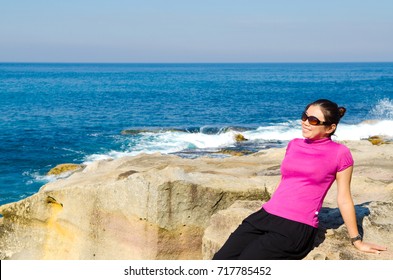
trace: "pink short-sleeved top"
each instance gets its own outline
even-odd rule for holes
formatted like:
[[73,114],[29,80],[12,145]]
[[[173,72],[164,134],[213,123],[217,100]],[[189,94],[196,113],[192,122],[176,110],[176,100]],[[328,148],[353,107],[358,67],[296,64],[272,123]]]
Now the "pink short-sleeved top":
[[350,151],[346,146],[335,142],[328,138],[318,139],[320,140],[299,139],[295,139],[289,142],[287,147],[286,154],[281,166],[281,172],[282,178],[280,183],[270,200],[262,206],[268,213],[288,219],[310,225],[317,228],[318,226],[318,214],[322,206],[323,201],[329,189],[333,183],[336,177],[336,173],[344,170],[353,165],[354,162]]

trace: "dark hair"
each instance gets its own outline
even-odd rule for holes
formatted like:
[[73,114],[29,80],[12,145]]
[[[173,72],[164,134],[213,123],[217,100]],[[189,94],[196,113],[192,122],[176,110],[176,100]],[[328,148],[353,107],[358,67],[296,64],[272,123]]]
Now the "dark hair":
[[[346,111],[345,107],[340,107],[335,103],[329,100],[325,99],[319,99],[307,105],[305,111],[311,106],[319,106],[324,116],[325,120],[329,125],[334,124],[337,126],[341,118],[345,115]],[[333,135],[335,131],[334,131],[329,135]]]

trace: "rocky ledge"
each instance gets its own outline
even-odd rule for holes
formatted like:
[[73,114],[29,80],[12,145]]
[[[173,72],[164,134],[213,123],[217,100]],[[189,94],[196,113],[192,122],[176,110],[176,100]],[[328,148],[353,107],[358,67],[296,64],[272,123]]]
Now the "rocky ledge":
[[[286,149],[272,149],[241,157],[186,159],[171,155],[152,154],[95,162],[83,168],[77,169],[70,176],[45,185],[36,194],[21,201],[0,206],[0,259],[159,259],[209,259],[243,218],[260,207],[270,196],[280,179],[279,167]],[[375,146],[367,141],[346,142],[353,151],[355,166],[352,188],[359,224],[365,240],[390,246],[393,242],[393,174],[392,145]],[[321,212],[321,224],[315,248],[305,259],[393,259],[393,255],[389,250],[378,255],[361,253],[351,246],[335,202],[335,185],[328,194]]]

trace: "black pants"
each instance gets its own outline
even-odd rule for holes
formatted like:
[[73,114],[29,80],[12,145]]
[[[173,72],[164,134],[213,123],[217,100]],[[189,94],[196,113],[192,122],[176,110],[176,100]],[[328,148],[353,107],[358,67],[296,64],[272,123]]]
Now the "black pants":
[[302,259],[312,250],[315,238],[317,233],[317,229],[311,226],[286,219],[267,213],[263,208],[252,214],[244,220],[240,226],[233,232],[220,250],[214,255],[213,259],[218,260],[240,259],[247,260],[257,260]]

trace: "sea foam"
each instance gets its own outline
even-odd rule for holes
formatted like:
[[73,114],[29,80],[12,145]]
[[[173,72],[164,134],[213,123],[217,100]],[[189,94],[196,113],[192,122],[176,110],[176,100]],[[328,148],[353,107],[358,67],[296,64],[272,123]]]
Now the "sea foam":
[[[234,137],[238,134],[242,134],[248,141],[248,148],[253,148],[253,150],[260,148],[267,148],[272,145],[263,145],[263,143],[279,143],[283,146],[292,139],[302,137],[300,120],[291,120],[286,122],[269,124],[255,128],[243,127],[239,126],[227,127],[208,126],[184,128],[180,129],[167,128],[157,129],[132,129],[130,134],[121,136],[118,141],[122,142],[121,150],[114,150],[101,154],[93,154],[86,157],[84,163],[87,164],[93,161],[117,158],[125,156],[134,156],[143,153],[149,154],[158,152],[164,154],[182,153],[183,152],[199,154],[214,153],[224,148],[240,146]],[[334,136],[333,140],[341,141],[350,140],[361,140],[378,135],[383,136],[389,139],[393,139],[393,100],[386,98],[377,101],[367,114],[368,119],[356,124],[350,124],[343,122],[339,124]]]
[[[125,156],[134,156],[143,153],[149,154],[158,152],[165,154],[178,153],[184,151],[193,151],[197,154],[203,152],[216,152],[223,148],[234,147],[240,144],[236,142],[235,135],[242,134],[248,141],[250,147],[252,143],[275,142],[279,142],[284,144],[294,138],[302,138],[301,121],[288,121],[290,122],[269,125],[247,130],[243,129],[236,130],[221,129],[215,134],[206,134],[202,132],[173,131],[155,132],[143,132],[137,135],[128,136],[123,139],[123,151],[116,151],[112,150],[105,154],[97,154],[89,155],[85,160],[85,164],[97,160],[101,160],[117,158]],[[383,135],[389,139],[393,139],[393,120],[369,120],[356,124],[339,124],[339,125],[332,140],[344,141],[342,140],[361,140],[377,135]]]

